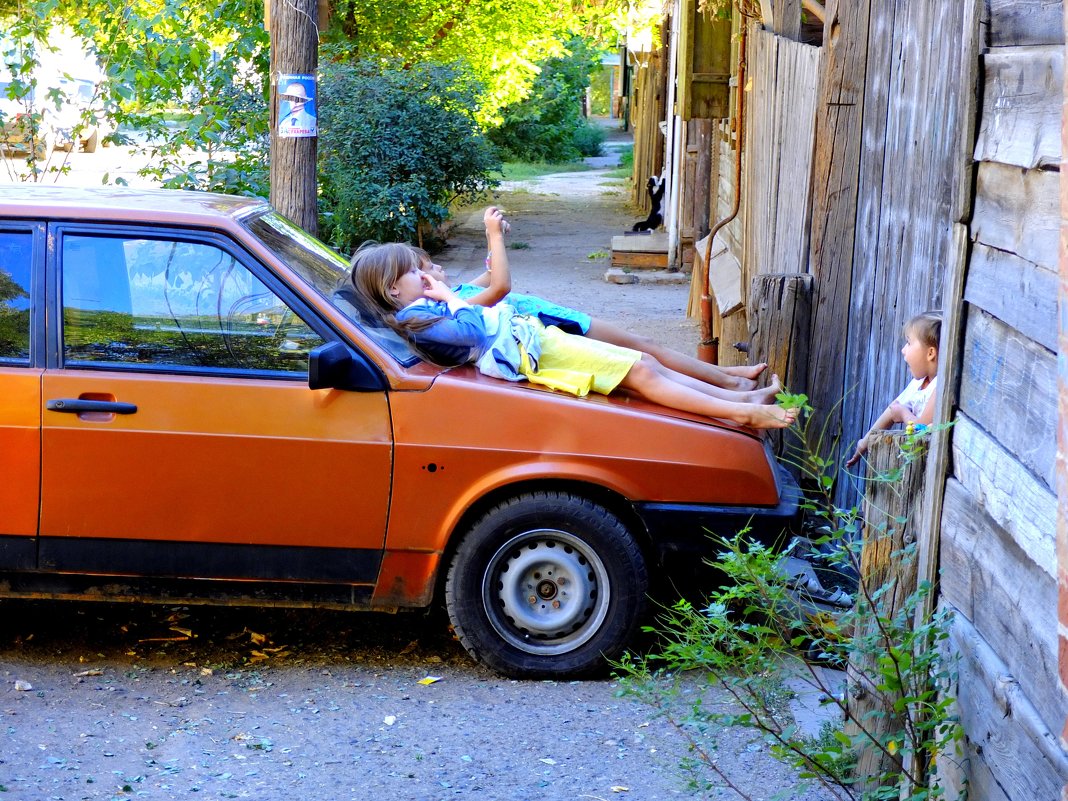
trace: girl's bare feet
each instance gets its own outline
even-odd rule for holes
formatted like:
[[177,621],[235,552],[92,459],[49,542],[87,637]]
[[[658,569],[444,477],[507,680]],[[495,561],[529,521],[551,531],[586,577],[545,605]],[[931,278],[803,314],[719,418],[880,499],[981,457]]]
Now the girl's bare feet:
[[797,420],[799,410],[795,408],[786,409],[779,406],[773,406],[753,404],[748,404],[747,414],[740,415],[747,419],[738,421],[753,428],[764,429],[776,429],[787,428]]
[[773,375],[771,380],[767,387],[749,392],[748,401],[759,404],[774,404],[776,401],[776,397],[782,390],[782,386],[781,381],[777,375]]
[[755,365],[720,366],[720,369],[727,374],[747,378],[754,381],[767,369],[767,363],[760,363]]
[[757,379],[767,368],[766,362],[755,365],[749,365],[718,367],[726,380],[726,388],[741,392],[754,391],[757,386]]

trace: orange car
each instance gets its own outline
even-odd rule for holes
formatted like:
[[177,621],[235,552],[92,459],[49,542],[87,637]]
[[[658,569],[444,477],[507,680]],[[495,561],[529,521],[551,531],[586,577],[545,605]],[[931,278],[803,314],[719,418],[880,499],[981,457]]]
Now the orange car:
[[578,398],[480,376],[471,366],[446,370],[421,362],[396,334],[367,323],[338,289],[348,263],[258,200],[198,193],[20,186],[4,188],[0,211],[0,596],[304,606],[388,610],[426,606],[443,598],[461,641],[473,656],[509,676],[582,675],[621,653],[642,612],[650,577],[673,554],[708,550],[707,529],[729,534],[750,523],[756,536],[776,536],[797,516],[797,500],[758,432],[657,407],[628,396]]

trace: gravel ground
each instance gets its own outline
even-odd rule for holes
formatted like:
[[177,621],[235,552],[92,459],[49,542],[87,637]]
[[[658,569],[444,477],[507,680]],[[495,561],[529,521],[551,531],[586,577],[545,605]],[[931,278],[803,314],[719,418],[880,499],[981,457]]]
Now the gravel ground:
[[[122,606],[124,605],[5,601],[0,638],[0,797],[29,801],[91,799],[251,798],[266,801],[300,798],[363,799],[625,799],[739,798],[728,789],[701,796],[688,790],[679,764],[687,745],[668,722],[632,699],[620,697],[614,680],[571,682],[506,680],[472,663],[453,639],[441,616]],[[777,797],[820,801],[821,794],[797,790],[793,777],[747,732],[720,734],[716,760],[753,801]],[[692,683],[679,703],[683,707],[695,698]]]
[[[727,788],[699,795],[688,789],[678,762],[687,756],[686,741],[667,721],[619,693],[614,680],[571,682],[510,681],[470,662],[439,613],[390,615],[10,601],[0,604],[0,799],[230,799],[439,799],[474,798],[504,801],[543,799],[615,799],[740,798]],[[605,284],[610,238],[641,216],[626,207],[624,184],[597,172],[550,177],[503,193],[496,200],[510,215],[515,288],[574,305],[692,353],[697,341],[696,326],[684,317],[688,287]],[[745,731],[720,734],[715,759],[751,799],[823,800],[823,794],[798,788],[797,779]],[[460,213],[451,246],[437,257],[456,279],[477,275],[485,258],[480,208]],[[693,701],[693,685],[681,703]]]

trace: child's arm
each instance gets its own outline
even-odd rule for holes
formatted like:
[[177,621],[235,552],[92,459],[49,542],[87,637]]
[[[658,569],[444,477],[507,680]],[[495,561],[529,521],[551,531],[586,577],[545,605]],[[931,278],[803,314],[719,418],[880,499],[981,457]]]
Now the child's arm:
[[906,406],[895,399],[884,411],[867,432],[858,442],[855,452],[846,463],[847,467],[856,463],[867,451],[867,441],[869,436],[876,431],[889,429],[896,423],[906,424],[931,425],[934,419],[937,385],[919,416],[912,414]]
[[502,214],[496,207],[489,207],[484,214],[484,220],[488,242],[490,267],[486,273],[470,283],[486,287],[483,291],[469,298],[468,302],[473,305],[491,306],[501,301],[511,290],[510,270],[504,240],[504,232],[508,228]]
[[868,449],[868,437],[873,433],[877,431],[889,429],[897,421],[896,416],[899,412],[896,412],[894,406],[901,406],[895,401],[883,411],[865,435],[858,440],[854,454],[846,462],[846,467],[851,467],[861,459]]

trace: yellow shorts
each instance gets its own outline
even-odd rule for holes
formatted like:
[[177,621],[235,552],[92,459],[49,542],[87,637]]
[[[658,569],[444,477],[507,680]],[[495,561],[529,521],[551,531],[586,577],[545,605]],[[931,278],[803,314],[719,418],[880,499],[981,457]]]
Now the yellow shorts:
[[586,395],[590,390],[607,395],[618,386],[642,354],[638,351],[577,335],[568,334],[554,326],[543,327],[540,335],[541,353],[537,372],[530,371],[525,359],[521,370],[528,380],[580,396]]

